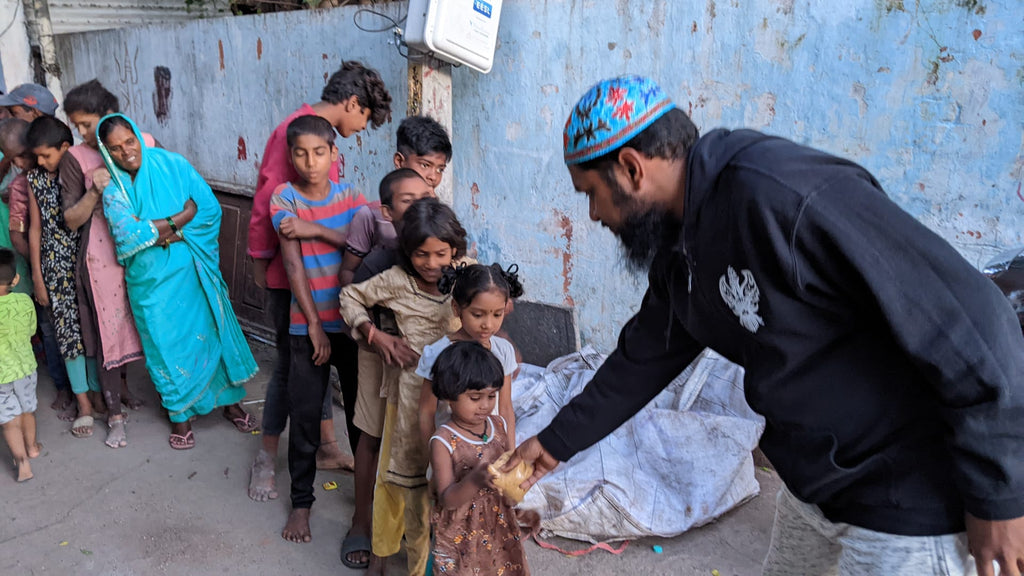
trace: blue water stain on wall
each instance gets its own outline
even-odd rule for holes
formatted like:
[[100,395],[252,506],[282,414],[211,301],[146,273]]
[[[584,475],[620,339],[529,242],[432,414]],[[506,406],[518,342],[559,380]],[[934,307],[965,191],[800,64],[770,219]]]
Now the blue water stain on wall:
[[610,351],[620,328],[638,305],[647,282],[628,273],[619,262],[616,239],[589,220],[585,197],[574,192],[561,159],[561,130],[570,107],[589,86],[603,77],[634,72],[655,77],[704,132],[716,127],[748,127],[779,135],[855,160],[872,171],[895,201],[951,243],[974,265],[981,265],[999,250],[1024,243],[1024,22],[1018,0],[880,0],[853,2],[814,0],[718,0],[651,3],[533,0],[503,4],[499,43],[493,73],[484,76],[463,68],[453,71],[455,207],[478,244],[481,261],[519,262],[529,299],[576,306],[583,340]]

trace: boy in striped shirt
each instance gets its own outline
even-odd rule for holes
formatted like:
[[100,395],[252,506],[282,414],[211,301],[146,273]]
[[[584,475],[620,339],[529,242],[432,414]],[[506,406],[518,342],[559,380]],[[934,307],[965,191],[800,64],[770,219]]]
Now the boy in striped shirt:
[[[350,185],[334,183],[329,178],[332,160],[337,156],[333,126],[318,115],[299,116],[287,126],[287,142],[298,179],[280,186],[273,194],[270,203],[271,221],[280,238],[280,249],[292,294],[289,333],[291,359],[287,389],[289,405],[289,439],[288,462],[291,479],[292,511],[282,533],[284,540],[310,542],[309,513],[314,500],[313,487],[316,470],[316,453],[321,441],[320,425],[323,399],[328,387],[331,364],[337,368],[343,384],[356,381],[356,345],[347,334],[338,306],[340,286],[338,278],[348,227],[355,213],[367,200]],[[346,410],[351,432],[351,417]]]

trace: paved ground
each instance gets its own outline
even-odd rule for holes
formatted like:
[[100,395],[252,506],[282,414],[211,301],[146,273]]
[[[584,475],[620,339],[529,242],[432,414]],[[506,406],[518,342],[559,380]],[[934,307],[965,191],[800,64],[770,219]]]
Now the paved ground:
[[[157,414],[157,397],[140,366],[132,368],[133,387],[149,404],[129,417],[129,447],[115,451],[104,446],[105,430],[100,427],[90,439],[74,439],[49,408],[54,392],[48,379],[40,378],[39,438],[45,444],[42,456],[33,462],[34,480],[17,486],[12,473],[0,474],[0,574],[88,574],[92,575],[227,574],[359,574],[343,567],[338,560],[338,544],[348,526],[353,502],[351,475],[320,471],[312,522],[314,541],[304,546],[285,542],[278,536],[288,511],[287,498],[260,505],[247,498],[248,466],[260,437],[239,433],[216,412],[194,423],[197,445],[192,451],[176,452],[167,447],[168,424]],[[757,574],[768,542],[778,480],[772,472],[757,471],[763,494],[713,524],[672,539],[648,539],[632,542],[620,557],[600,551],[574,558],[527,544],[533,575],[544,576],[643,574],[709,575],[714,568],[723,576]],[[268,371],[266,367],[249,387],[249,400],[261,399]],[[284,448],[278,460],[283,495],[288,493]],[[262,366],[268,367],[273,351],[255,347]],[[329,479],[338,481],[338,491],[324,492],[318,486]],[[563,548],[578,549],[581,543],[552,539]],[[394,560],[391,573],[401,574],[404,560]],[[653,553],[653,544],[664,548],[661,554]],[[6,448],[0,448],[0,458],[7,458]]]

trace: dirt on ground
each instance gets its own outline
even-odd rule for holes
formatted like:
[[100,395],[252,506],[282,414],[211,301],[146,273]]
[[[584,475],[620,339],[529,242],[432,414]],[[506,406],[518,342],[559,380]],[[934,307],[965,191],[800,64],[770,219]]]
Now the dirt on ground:
[[[98,420],[93,437],[77,440],[49,407],[56,393],[43,367],[40,372],[38,424],[39,438],[44,446],[41,456],[32,462],[34,479],[18,485],[10,468],[0,478],[0,574],[178,575],[182,574],[327,575],[362,573],[345,568],[339,561],[339,544],[349,525],[353,504],[352,475],[334,471],[319,471],[311,524],[314,540],[307,544],[288,543],[279,536],[289,511],[285,440],[277,459],[280,499],[266,503],[252,502],[247,495],[250,463],[259,446],[260,435],[240,433],[217,411],[194,422],[196,445],[193,450],[175,451],[168,446],[169,425],[159,408],[159,401],[142,365],[137,363],[128,370],[131,390],[147,402],[141,410],[130,412],[127,428],[129,446],[115,450],[104,446],[105,423]],[[649,538],[633,541],[617,556],[599,549],[581,556],[569,556],[526,543],[531,570],[537,576],[646,574],[697,575],[757,575],[767,548],[779,479],[762,462],[756,471],[762,494],[711,524],[671,539]],[[253,343],[262,371],[247,387],[246,407],[260,415],[264,388],[275,356],[272,349]],[[546,541],[567,550],[585,550],[586,544],[552,537]],[[336,407],[336,425],[341,445],[347,445],[341,409]],[[394,557],[389,564],[390,574],[404,574],[404,557]],[[339,488],[326,492],[321,485],[334,480]],[[6,447],[0,449],[0,457],[9,458]]]

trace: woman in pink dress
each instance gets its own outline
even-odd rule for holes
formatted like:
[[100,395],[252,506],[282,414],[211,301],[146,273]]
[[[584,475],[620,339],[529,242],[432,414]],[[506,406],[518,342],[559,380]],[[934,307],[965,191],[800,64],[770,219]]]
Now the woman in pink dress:
[[[112,448],[125,447],[127,442],[122,404],[136,410],[143,404],[128,393],[125,365],[143,357],[142,348],[128,301],[123,269],[116,260],[114,246],[104,214],[101,200],[102,192],[93,185],[93,171],[105,168],[96,140],[95,126],[101,117],[119,109],[117,98],[94,79],[73,89],[67,93],[64,106],[70,122],[83,138],[84,143],[71,147],[60,163],[58,171],[62,194],[65,222],[70,229],[82,232],[76,271],[77,289],[83,339],[87,358],[95,358],[104,400],[108,413],[108,433],[106,444]],[[152,145],[153,139],[147,134],[147,143]]]

